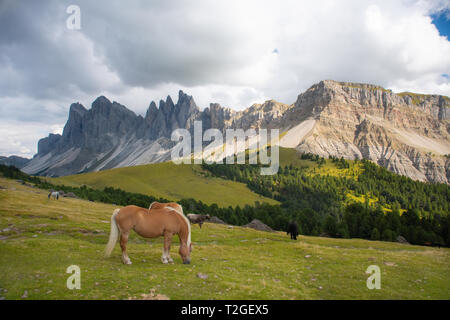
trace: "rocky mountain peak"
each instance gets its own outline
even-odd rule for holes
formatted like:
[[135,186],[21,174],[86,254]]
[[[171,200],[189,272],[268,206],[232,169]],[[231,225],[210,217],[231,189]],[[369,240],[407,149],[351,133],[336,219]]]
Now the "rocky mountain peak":
[[110,107],[112,103],[111,102],[109,99],[102,95],[102,96],[97,97],[92,104],[92,110],[99,109],[106,107]]
[[197,117],[200,111],[195,102],[192,96],[186,94],[180,89],[178,100],[176,107],[177,114],[176,115],[176,120],[179,127],[189,129],[193,126],[193,122]]
[[[76,145],[80,143],[79,139],[81,138],[80,133],[82,129],[83,118],[88,111],[85,107],[78,103],[73,103],[70,107],[68,120],[64,127],[63,132],[64,141],[69,144],[73,144]],[[46,149],[38,148],[38,152],[45,150]]]
[[298,140],[297,149],[302,152],[310,152],[324,157],[335,156],[350,159],[369,159],[397,173],[416,179],[448,183],[450,161],[443,156],[450,153],[450,137],[448,129],[449,125],[446,111],[448,107],[448,98],[435,95],[426,95],[405,93],[397,94],[380,86],[375,85],[325,80],[314,85],[305,92],[299,95],[294,107],[286,113],[285,119],[290,120],[289,124],[303,123],[306,131],[302,131],[301,126],[296,127],[303,138]]
[[59,143],[61,140],[61,135],[57,134],[50,133],[48,137],[39,140],[38,143],[38,155],[40,154],[44,155],[50,153],[48,152],[56,151],[56,153],[59,149]]
[[117,102],[112,102],[102,95],[92,103],[91,109],[87,110],[78,102],[71,105],[67,122],[62,136],[52,134],[38,142],[38,153],[23,170],[28,173],[48,175],[60,175],[154,162],[167,160],[174,144],[170,141],[171,133],[178,128],[192,129],[195,120],[203,121],[203,129],[216,128],[223,131],[229,128],[276,128],[284,132],[282,145],[303,152],[317,154],[324,157],[335,156],[350,159],[369,159],[395,172],[416,179],[448,183],[450,179],[450,160],[444,156],[450,153],[450,142],[448,110],[450,98],[444,96],[407,93],[396,94],[377,85],[325,80],[317,83],[299,95],[295,103],[289,106],[272,99],[237,112],[213,102],[201,112],[192,97],[180,90],[175,105],[170,96],[159,102],[159,109],[155,102],[151,102],[144,119]]
[[147,110],[145,118],[148,123],[150,124],[153,122],[157,115],[158,111],[158,109],[155,102],[153,101],[151,101],[151,102],[148,109]]
[[160,100],[159,106],[159,110],[165,114],[165,115],[169,115],[173,112],[174,108],[174,104],[169,94],[166,99],[166,101],[162,100]]
[[77,102],[78,103],[73,103],[70,105],[69,114],[69,118],[72,114],[76,115],[83,116],[86,111],[87,113],[87,109],[81,104]]
[[191,110],[198,109],[192,96],[189,95],[184,93],[181,89],[179,92],[179,94],[177,104],[176,106],[180,109],[186,109]]
[[179,105],[182,100],[187,100],[192,99],[192,96],[189,95],[185,93],[181,90],[179,90],[178,95],[178,102],[177,102]]
[[99,122],[106,121],[107,118],[110,123],[109,127],[113,127],[113,124],[121,121],[129,123],[134,121],[137,116],[135,113],[116,101],[111,102],[109,99],[104,96],[99,96],[92,104],[91,109],[84,113],[83,116],[90,122]]

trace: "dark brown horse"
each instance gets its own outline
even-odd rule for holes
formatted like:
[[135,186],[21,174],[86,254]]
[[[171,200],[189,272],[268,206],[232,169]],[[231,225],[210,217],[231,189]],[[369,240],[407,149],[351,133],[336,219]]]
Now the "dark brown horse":
[[162,257],[162,262],[166,264],[174,261],[170,256],[170,248],[173,235],[178,234],[180,241],[180,246],[179,253],[184,264],[190,264],[190,254],[192,249],[190,224],[188,220],[184,215],[183,212],[172,207],[153,208],[150,210],[132,205],[114,210],[111,219],[111,231],[108,243],[104,254],[108,257],[111,253],[120,234],[120,244],[122,251],[122,261],[126,264],[131,264],[131,261],[127,254],[126,246],[128,241],[129,233],[132,229],[141,236],[147,238],[154,238],[164,236],[164,245]]
[[190,213],[192,214],[187,214],[187,217],[192,224],[199,224],[200,229],[201,228],[203,223],[208,220],[210,220],[210,218],[209,214],[205,215],[198,214],[194,214]]
[[299,235],[299,228],[297,222],[294,220],[293,220],[289,223],[288,227],[287,234],[291,236],[291,239],[296,240],[297,240],[297,236]]

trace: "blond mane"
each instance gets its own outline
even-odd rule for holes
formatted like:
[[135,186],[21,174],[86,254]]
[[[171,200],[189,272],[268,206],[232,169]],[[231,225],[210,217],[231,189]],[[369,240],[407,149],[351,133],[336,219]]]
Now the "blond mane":
[[[172,207],[164,207],[167,209],[175,211],[179,216],[183,218],[187,226],[188,230],[188,235],[187,246],[189,247],[191,243],[191,228],[190,223],[187,217],[184,215],[182,207],[180,205],[181,211],[178,210]],[[151,208],[151,205],[150,206]]]

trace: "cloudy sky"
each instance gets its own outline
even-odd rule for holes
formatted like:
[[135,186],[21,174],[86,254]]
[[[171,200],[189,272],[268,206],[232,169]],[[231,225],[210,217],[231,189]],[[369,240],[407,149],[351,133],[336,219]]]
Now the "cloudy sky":
[[[37,151],[37,141],[51,132],[60,133],[67,119],[69,106],[73,102],[80,102],[88,108],[97,96],[104,95],[127,106],[138,114],[144,114],[151,100],[159,101],[169,94],[176,99],[179,88],[192,95],[201,109],[213,102],[236,109],[242,109],[256,102],[273,99],[286,103],[294,102],[298,94],[320,80],[327,79],[378,84],[397,92],[404,91],[450,95],[450,44],[449,40],[450,6],[448,1],[432,0],[358,0],[264,1],[260,0],[112,1],[43,0],[39,1],[0,0],[0,155],[18,155],[30,157]],[[72,4],[80,6],[81,30],[72,30],[67,27],[67,8]]]

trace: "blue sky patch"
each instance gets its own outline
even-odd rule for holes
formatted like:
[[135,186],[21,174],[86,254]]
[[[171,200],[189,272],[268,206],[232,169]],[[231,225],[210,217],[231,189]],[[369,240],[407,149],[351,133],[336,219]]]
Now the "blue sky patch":
[[433,24],[437,27],[441,36],[446,36],[448,40],[449,38],[450,40],[450,19],[449,21],[450,14],[450,10],[445,10],[447,11],[442,11],[437,14],[435,14],[431,16]]

